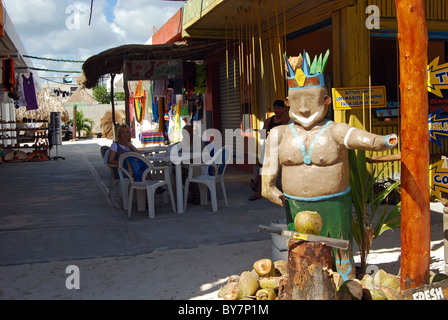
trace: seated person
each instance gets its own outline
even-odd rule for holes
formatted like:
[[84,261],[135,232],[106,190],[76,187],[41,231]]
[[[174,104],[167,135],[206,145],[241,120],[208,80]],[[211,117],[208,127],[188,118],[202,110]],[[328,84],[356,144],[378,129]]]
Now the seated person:
[[[131,140],[131,135],[129,126],[127,124],[123,124],[118,127],[115,139],[110,148],[109,158],[108,163],[117,167],[118,167],[119,163],[119,158],[121,154],[128,152],[139,152],[132,143]],[[118,169],[114,167],[114,178],[119,179],[118,173]]]

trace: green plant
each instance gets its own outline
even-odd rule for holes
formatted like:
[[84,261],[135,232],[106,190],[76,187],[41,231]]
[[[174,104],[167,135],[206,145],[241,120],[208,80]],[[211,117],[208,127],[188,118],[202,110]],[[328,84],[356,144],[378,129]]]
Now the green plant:
[[77,111],[76,114],[76,126],[77,136],[80,137],[81,135],[81,131],[84,130],[86,131],[87,136],[90,136],[90,134],[92,130],[94,122],[92,119],[84,117],[82,111]]
[[111,99],[110,98],[111,95],[110,94],[107,90],[106,85],[102,84],[99,84],[93,88],[93,96],[99,103],[104,104],[109,104]]
[[[104,104],[109,104],[111,101],[111,93],[107,91],[106,85],[103,84],[99,84],[93,88],[93,96],[99,103]],[[114,101],[123,101],[125,100],[125,96],[124,92],[115,92],[114,95]]]
[[[361,273],[365,273],[367,260],[373,241],[386,230],[397,228],[401,226],[401,202],[398,203],[389,211],[388,197],[390,193],[400,187],[400,181],[396,181],[381,191],[375,194],[374,187],[382,173],[387,168],[385,167],[377,173],[375,166],[370,176],[367,171],[367,164],[365,155],[365,151],[359,151],[349,150],[351,192],[355,209],[353,220],[354,239],[359,246],[361,259]],[[380,206],[385,200],[385,204],[380,213],[377,221],[373,221]],[[373,226],[374,222],[377,225]]]

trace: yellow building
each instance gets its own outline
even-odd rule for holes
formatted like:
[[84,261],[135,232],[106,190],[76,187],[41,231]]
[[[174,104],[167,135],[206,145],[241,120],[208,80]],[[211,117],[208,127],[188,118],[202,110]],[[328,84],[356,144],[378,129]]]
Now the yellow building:
[[[258,129],[271,112],[270,107],[275,99],[284,99],[287,93],[282,55],[294,56],[306,49],[311,58],[330,49],[332,55],[325,71],[326,82],[329,88],[353,88],[381,86],[385,88],[386,105],[379,109],[364,100],[365,107],[351,108],[343,110],[333,109],[328,116],[337,122],[346,122],[356,127],[382,134],[395,132],[400,135],[400,111],[397,24],[394,0],[193,0],[189,0],[183,7],[183,38],[226,39],[226,47],[208,60],[208,70],[220,81],[210,86],[205,108],[211,112],[211,123],[223,130],[227,128]],[[427,24],[429,33],[428,62],[439,56],[439,64],[446,62],[448,51],[448,3],[444,0],[425,0]],[[429,94],[429,113],[442,106],[448,110],[448,100]],[[432,162],[439,159],[448,146],[445,139],[443,149],[429,141]],[[400,161],[387,161],[391,166],[385,174],[390,177],[400,178]],[[372,158],[392,154],[399,159],[400,148],[386,152],[367,155]]]

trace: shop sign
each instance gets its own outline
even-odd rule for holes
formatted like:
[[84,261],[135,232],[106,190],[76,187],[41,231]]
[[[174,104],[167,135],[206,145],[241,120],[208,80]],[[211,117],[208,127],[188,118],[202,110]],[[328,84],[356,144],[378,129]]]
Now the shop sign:
[[439,61],[439,57],[437,57],[429,64],[427,69],[428,75],[428,91],[440,97],[444,97],[440,89],[448,89],[448,63],[443,64],[438,66]]
[[438,199],[441,199],[441,191],[448,193],[448,169],[445,164],[447,159],[443,159],[429,166],[429,170],[430,184],[430,188]]
[[132,60],[125,62],[126,66],[125,71],[127,80],[150,80],[173,79],[182,79],[183,75],[183,65],[182,60],[178,59],[173,59],[171,60]]
[[332,95],[334,110],[362,109],[364,104],[364,107],[383,108],[387,106],[386,91],[385,86],[374,86],[370,87],[337,88],[332,89]]
[[448,292],[448,279],[443,281],[437,282],[430,284],[424,285],[416,288],[405,290],[403,292],[403,296],[404,300],[447,300]]
[[429,132],[431,142],[432,141],[442,148],[442,144],[441,139],[448,138],[448,115],[441,115],[441,111],[445,108],[441,107],[435,111],[428,116]]

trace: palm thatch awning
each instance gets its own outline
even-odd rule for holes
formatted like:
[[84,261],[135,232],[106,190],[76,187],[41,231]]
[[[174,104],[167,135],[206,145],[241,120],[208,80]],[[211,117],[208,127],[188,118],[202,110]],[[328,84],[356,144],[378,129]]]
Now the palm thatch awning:
[[125,45],[109,49],[89,58],[82,65],[83,73],[78,79],[78,83],[86,88],[91,88],[95,87],[102,76],[108,74],[119,74],[123,72],[122,68],[125,60],[168,60],[172,59],[191,60],[202,60],[225,47],[225,40],[190,40],[178,42],[156,45],[149,45],[135,44]]
[[97,103],[97,100],[90,95],[83,87],[78,87],[74,93],[65,101],[65,103],[69,103],[76,104],[76,103],[80,104],[85,103],[85,104],[90,103]]
[[66,110],[63,105],[52,91],[48,89],[42,89],[42,92],[37,94],[37,100],[39,108],[35,110],[27,110],[26,107],[21,107],[16,110],[16,120],[21,122],[23,118],[34,119],[39,121],[43,120],[50,121],[51,116],[51,112],[61,112],[61,121],[65,122],[69,120],[69,116]]

